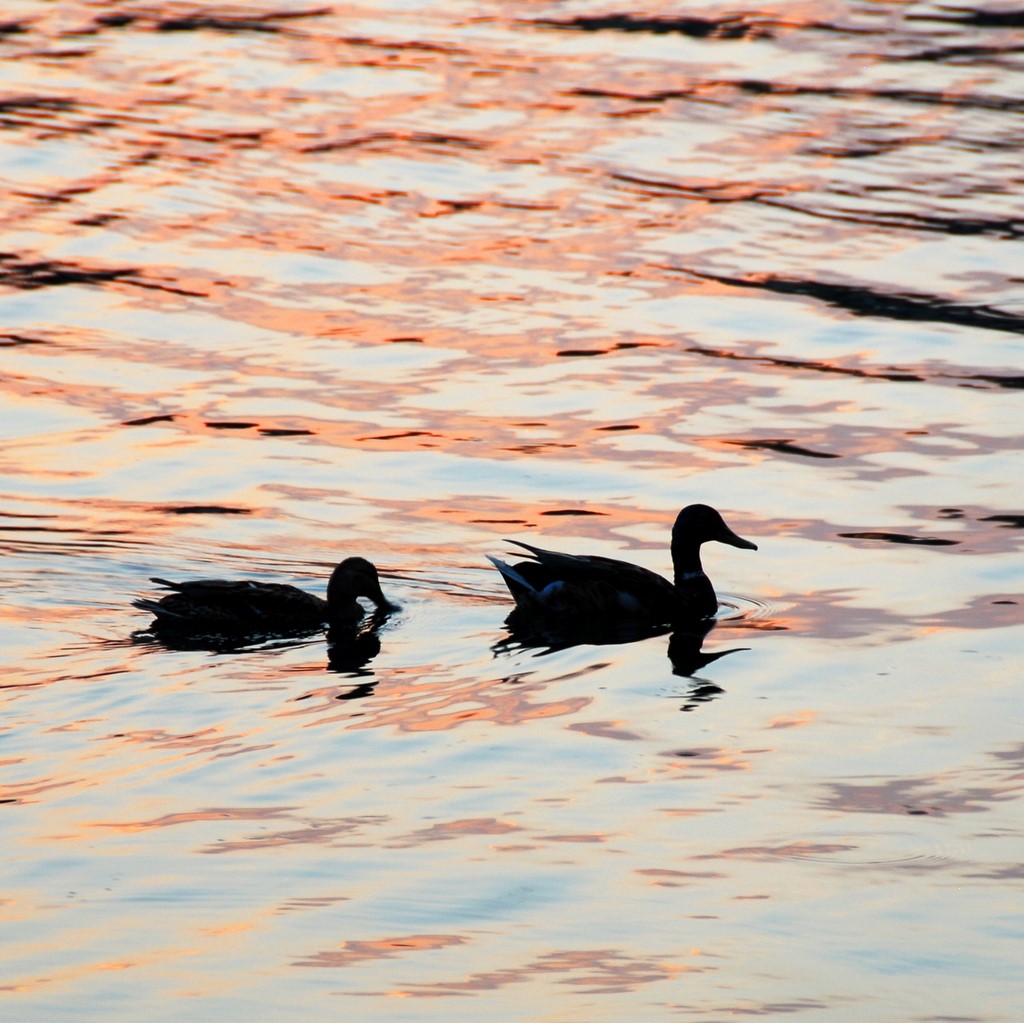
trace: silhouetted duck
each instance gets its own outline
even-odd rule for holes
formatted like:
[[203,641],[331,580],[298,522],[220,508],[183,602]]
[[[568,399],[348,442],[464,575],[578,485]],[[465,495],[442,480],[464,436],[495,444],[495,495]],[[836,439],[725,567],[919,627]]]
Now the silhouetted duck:
[[158,600],[136,599],[132,605],[157,616],[153,628],[188,632],[219,633],[268,633],[317,628],[325,623],[336,629],[352,626],[364,616],[364,610],[356,598],[363,595],[374,603],[378,613],[396,610],[383,595],[375,566],[363,557],[349,557],[336,566],[328,583],[326,600],[290,585],[246,580],[203,579],[178,583],[155,577],[152,582],[175,591]]
[[757,550],[755,544],[738,536],[727,526],[719,512],[707,505],[695,504],[680,510],[672,530],[671,551],[674,570],[674,583],[639,565],[599,556],[565,554],[546,550],[518,541],[506,541],[527,550],[534,559],[510,565],[497,558],[488,557],[501,574],[517,605],[506,621],[510,629],[527,628],[538,621],[591,627],[596,623],[638,622],[652,624],[672,624],[712,617],[719,607],[714,590],[700,563],[700,545],[715,540],[742,549]]

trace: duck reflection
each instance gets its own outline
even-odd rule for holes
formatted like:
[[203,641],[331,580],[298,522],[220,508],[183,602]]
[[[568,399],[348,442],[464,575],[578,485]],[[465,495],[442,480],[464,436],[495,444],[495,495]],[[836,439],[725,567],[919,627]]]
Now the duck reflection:
[[710,631],[718,624],[712,620],[686,629],[676,629],[669,638],[668,655],[674,675],[688,679],[689,685],[685,701],[679,709],[685,712],[691,711],[723,694],[724,689],[711,680],[698,677],[698,673],[712,663],[726,656],[749,648],[737,647],[711,652],[703,650],[703,642]]
[[[677,628],[671,634],[668,645],[668,657],[671,664],[673,674],[682,677],[691,678],[711,663],[731,654],[750,649],[745,647],[733,648],[711,652],[703,650],[704,640],[717,624],[714,619],[700,622],[686,628]],[[722,692],[715,686],[716,692]]]
[[276,630],[272,631],[226,632],[213,630],[185,632],[180,630],[163,628],[156,621],[146,629],[131,632],[132,643],[157,645],[168,650],[183,651],[202,651],[221,654],[241,653],[257,649],[270,652],[289,649],[307,644],[323,630],[318,628],[309,628],[286,631]]
[[[379,609],[361,622],[331,626],[327,632],[328,671],[347,674],[357,677],[373,677],[373,671],[366,666],[381,652],[381,641],[378,631],[386,622],[395,608],[391,605],[386,609]],[[358,695],[367,695],[376,683],[367,685],[367,693],[351,692],[342,698],[350,699]]]
[[[524,625],[521,617],[512,612],[504,623],[509,635],[492,648],[496,654],[518,649],[535,649],[540,656],[582,645],[604,646],[637,642],[668,634],[667,654],[674,675],[691,680],[708,665],[726,656],[750,648],[736,647],[724,650],[706,651],[703,647],[705,639],[717,625],[716,619],[707,619],[676,627],[652,627],[633,622],[598,622],[570,627],[539,626],[535,623]],[[700,689],[689,692],[690,699],[709,699],[723,692],[717,685],[699,679]]]

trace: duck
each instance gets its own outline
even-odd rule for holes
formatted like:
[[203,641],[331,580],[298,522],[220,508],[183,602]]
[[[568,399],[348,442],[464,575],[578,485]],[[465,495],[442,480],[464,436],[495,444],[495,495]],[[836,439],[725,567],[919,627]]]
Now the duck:
[[705,542],[715,541],[745,550],[757,550],[756,544],[735,534],[717,510],[705,504],[691,504],[679,511],[672,529],[670,546],[675,579],[671,582],[653,571],[628,562],[595,555],[574,555],[547,550],[521,541],[505,540],[529,553],[531,559],[511,564],[488,554],[488,558],[501,575],[517,605],[506,621],[509,629],[530,629],[540,622],[587,630],[630,623],[646,626],[669,626],[713,618],[719,605],[712,583],[702,568],[700,549]]
[[151,582],[173,591],[158,600],[140,598],[133,601],[133,606],[155,615],[154,629],[187,632],[220,633],[268,633],[318,628],[325,623],[336,629],[352,628],[361,620],[365,612],[356,597],[366,597],[376,606],[376,616],[398,609],[383,596],[376,567],[363,557],[348,557],[336,566],[329,580],[325,600],[291,585],[247,580],[205,579],[179,582],[153,577]]

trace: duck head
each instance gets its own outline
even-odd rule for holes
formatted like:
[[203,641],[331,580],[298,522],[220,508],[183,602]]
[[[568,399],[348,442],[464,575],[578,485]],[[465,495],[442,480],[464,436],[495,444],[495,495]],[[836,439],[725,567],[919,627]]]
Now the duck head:
[[674,551],[678,545],[699,548],[701,544],[710,541],[717,541],[742,549],[757,550],[756,544],[739,536],[728,527],[721,515],[716,509],[704,504],[693,504],[682,509],[677,516],[672,532],[672,546]]
[[[397,609],[384,597],[380,584],[377,570],[371,562],[361,557],[349,557],[338,564],[331,575],[327,588],[327,602],[334,615],[352,619],[352,612],[357,608],[356,597],[363,596],[372,601],[379,611],[385,612]],[[361,617],[362,612],[359,608],[359,615],[353,617]]]

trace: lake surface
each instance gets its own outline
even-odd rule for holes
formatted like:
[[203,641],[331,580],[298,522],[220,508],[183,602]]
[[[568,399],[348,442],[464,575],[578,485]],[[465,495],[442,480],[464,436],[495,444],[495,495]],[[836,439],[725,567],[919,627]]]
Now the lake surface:
[[[751,1017],[851,1023],[1020,1020],[1024,897],[1022,354],[1024,331],[1024,15],[1004,3],[796,2],[773,5],[429,2],[218,4],[6,0],[0,20],[0,93],[3,618],[0,807],[3,819],[1,1016],[16,1021],[252,1020],[726,1021]],[[503,628],[512,601],[486,556],[510,551],[505,538],[622,558],[668,573],[670,523],[689,502],[712,503],[759,551],[704,548],[723,607],[710,633],[551,648],[520,643]],[[332,565],[354,553],[372,559],[399,611],[352,649],[315,633],[233,645],[162,644],[130,601],[158,593],[149,578],[239,577],[294,583],[321,594]]]

